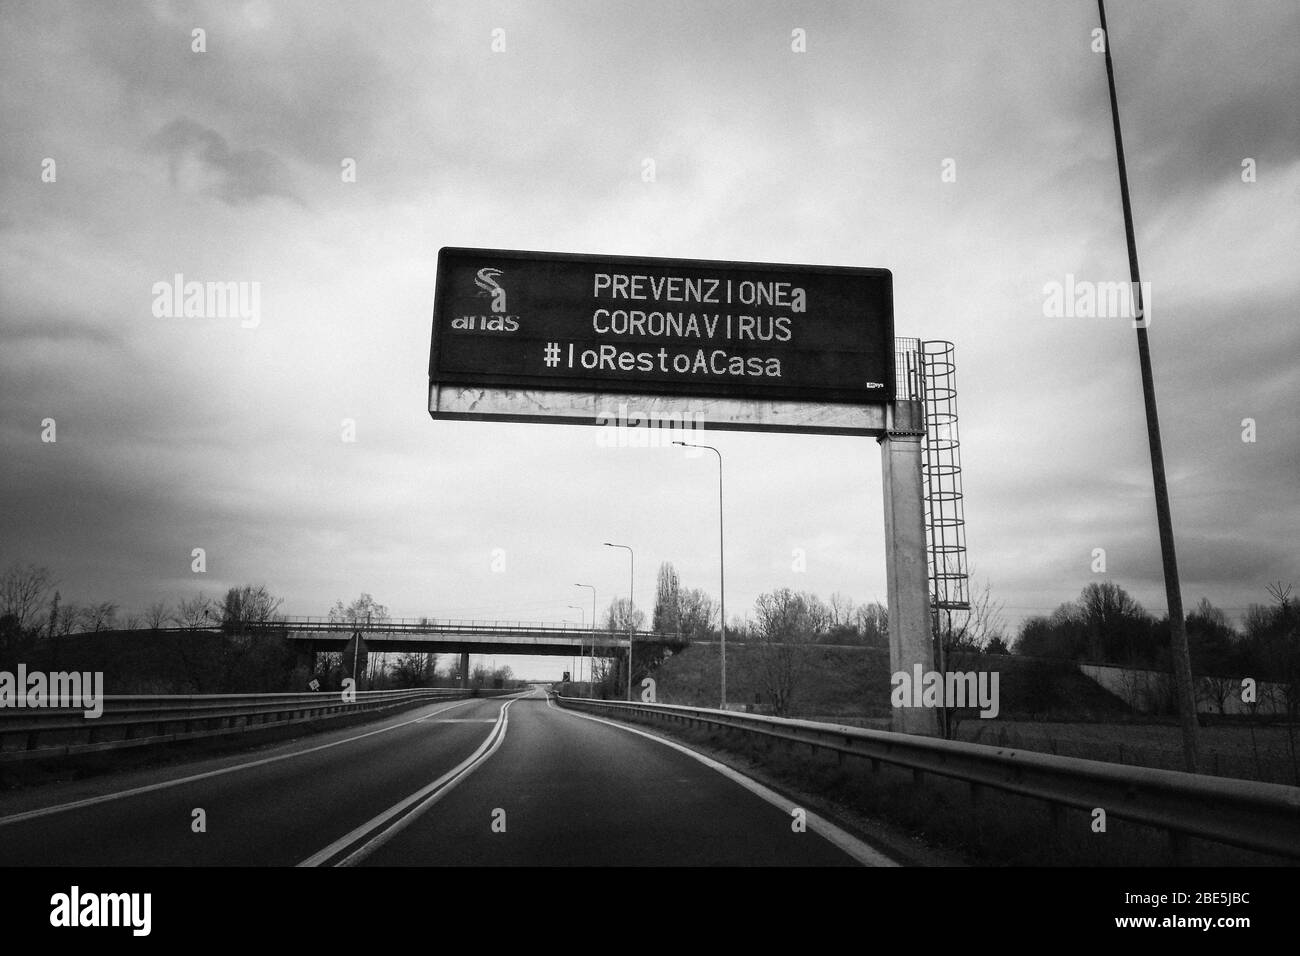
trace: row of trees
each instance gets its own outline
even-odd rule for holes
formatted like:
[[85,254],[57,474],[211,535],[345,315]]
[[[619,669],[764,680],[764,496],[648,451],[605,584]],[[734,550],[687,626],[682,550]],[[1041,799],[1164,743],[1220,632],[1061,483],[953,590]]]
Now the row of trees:
[[[15,564],[0,572],[0,667],[10,667],[39,649],[57,651],[61,639],[76,634],[106,632],[120,629],[160,631],[168,627],[221,632],[201,644],[181,639],[172,648],[185,690],[208,692],[304,689],[313,683],[321,690],[337,690],[353,672],[354,661],[341,652],[318,654],[311,672],[297,662],[294,650],[264,628],[285,618],[279,611],[284,601],[262,584],[231,587],[218,600],[199,592],[175,603],[155,602],[142,614],[122,614],[116,602],[78,605],[63,600],[54,575],[46,566]],[[386,654],[358,654],[357,675],[360,688],[408,688],[460,683],[458,656],[443,670],[435,653]],[[388,609],[367,592],[349,603],[337,600],[327,613],[330,621],[358,626],[390,621]],[[510,666],[490,667],[478,662],[468,676],[470,686],[508,686],[515,680]]]
[[154,603],[142,613],[123,613],[116,602],[77,603],[64,600],[54,574],[45,566],[15,563],[0,572],[0,660],[14,662],[43,644],[76,634],[105,632],[121,629],[147,629],[158,631],[165,627],[202,628],[220,627],[228,634],[240,634],[248,623],[264,623],[276,620],[281,599],[272,595],[264,585],[246,585],[229,588],[222,599],[213,599],[201,593],[182,599],[174,606],[162,601]]
[[[727,623],[727,641],[751,645],[758,670],[757,675],[768,709],[777,714],[788,713],[808,667],[807,645],[850,644],[888,648],[888,612],[878,601],[859,605],[838,592],[825,601],[814,594],[782,587],[758,596],[752,617],[732,617]],[[649,630],[685,642],[719,640],[720,605],[702,589],[684,588],[672,563],[664,562],[658,569],[655,602]],[[611,602],[604,615],[603,628],[613,640],[630,631],[646,631],[646,614],[623,597]],[[674,650],[673,641],[634,643],[632,669],[632,684],[653,671]],[[605,659],[596,661],[597,692],[609,696],[623,696],[628,678],[626,660]]]
[[[1022,625],[1014,647],[1015,653],[1031,656],[1163,670],[1170,669],[1170,630],[1167,616],[1154,617],[1115,582],[1098,582],[1085,586],[1077,600],[1061,604],[1051,615],[1028,618]],[[1297,630],[1298,610],[1292,587],[1278,583],[1268,587],[1269,605],[1251,605],[1241,627],[1235,627],[1221,610],[1203,598],[1186,617],[1186,629],[1193,672],[1199,676],[1236,677],[1249,674],[1257,679],[1284,681],[1300,667],[1300,634]]]
[[[810,593],[800,591],[799,640],[809,643],[828,644],[859,644],[888,647],[888,612],[878,601],[860,605],[837,591],[827,602]],[[686,589],[681,586],[677,572],[670,562],[663,562],[659,568],[651,630],[663,634],[679,634],[687,641],[718,640],[720,606],[702,589]],[[628,609],[624,600],[619,608],[611,607],[606,619],[606,627],[616,632],[620,627],[611,627],[611,622],[626,630]],[[752,629],[751,622],[743,618],[733,618],[727,625],[729,634],[744,635]],[[644,614],[638,620],[644,625]]]
[[248,622],[263,623],[275,620],[282,599],[275,597],[263,585],[246,585],[230,588],[222,599],[212,599],[201,593],[181,600],[174,606],[165,602],[155,602],[143,612],[123,613],[118,603],[111,601],[81,604],[64,601],[53,573],[45,566],[13,564],[0,573],[0,617],[9,629],[35,639],[119,629],[159,629],[172,626],[191,628],[208,627],[220,624],[230,628]]
[[[1078,599],[1060,605],[1051,615],[1028,618],[1009,641],[1001,604],[993,599],[988,585],[973,594],[969,611],[936,614],[935,623],[947,670],[971,670],[983,654],[1013,654],[1064,661],[1091,661],[1166,672],[1171,669],[1169,619],[1152,616],[1116,582],[1095,582],[1083,588]],[[1222,712],[1228,694],[1239,693],[1242,675],[1277,684],[1290,720],[1300,719],[1300,612],[1291,587],[1276,583],[1268,588],[1271,604],[1251,606],[1240,629],[1232,625],[1222,611],[1203,598],[1186,618],[1192,668],[1203,694],[1215,697]],[[806,645],[840,642],[888,647],[888,613],[879,603],[857,605],[837,593],[827,602],[810,593],[783,587],[758,596],[751,618],[728,621],[728,639],[753,645],[767,706],[776,714],[788,712],[806,668]],[[652,630],[666,634],[681,633],[686,640],[716,640],[718,615],[713,600],[701,591],[684,589],[670,563],[659,568]],[[623,599],[610,605],[604,624],[612,636],[644,627],[644,615]],[[656,664],[647,654],[633,673],[636,678]]]

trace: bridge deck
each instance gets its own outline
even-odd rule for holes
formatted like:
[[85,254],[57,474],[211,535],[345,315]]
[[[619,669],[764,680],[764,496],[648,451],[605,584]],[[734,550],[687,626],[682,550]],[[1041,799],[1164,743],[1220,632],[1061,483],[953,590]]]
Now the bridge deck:
[[[266,630],[281,633],[289,640],[310,644],[314,650],[336,650],[342,648],[359,631],[372,652],[395,652],[490,653],[569,656],[594,652],[595,656],[612,656],[623,652],[628,640],[626,632],[615,634],[576,627],[512,622],[486,622],[390,621],[367,624],[311,619],[288,619],[254,626],[254,630]],[[638,644],[680,645],[685,643],[679,635],[637,630],[631,637]]]

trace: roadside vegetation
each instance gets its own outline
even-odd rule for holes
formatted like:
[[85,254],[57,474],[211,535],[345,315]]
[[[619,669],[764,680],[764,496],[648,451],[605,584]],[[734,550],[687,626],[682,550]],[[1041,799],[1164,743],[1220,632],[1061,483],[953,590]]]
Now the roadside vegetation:
[[[20,661],[30,670],[102,671],[110,694],[266,693],[315,690],[336,692],[355,671],[357,690],[460,686],[459,656],[441,662],[436,654],[368,654],[365,649],[316,653],[313,668],[276,626],[283,601],[265,585],[251,584],[229,588],[219,600],[200,593],[152,605],[143,613],[124,613],[116,602],[75,603],[65,600],[53,574],[42,566],[15,564],[0,573],[0,670],[13,670]],[[329,620],[358,625],[389,620],[388,609],[365,592],[348,604],[339,599],[327,612]],[[508,688],[522,686],[507,665],[490,669],[480,663],[468,674],[471,688]]]

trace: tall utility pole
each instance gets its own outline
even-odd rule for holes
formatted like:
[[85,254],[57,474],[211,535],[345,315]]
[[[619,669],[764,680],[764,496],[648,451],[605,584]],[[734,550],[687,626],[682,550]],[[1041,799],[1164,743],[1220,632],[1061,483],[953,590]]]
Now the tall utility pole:
[[721,452],[713,446],[685,443],[678,440],[672,443],[676,445],[712,450],[717,456],[719,467],[719,537],[720,559],[720,667],[721,674],[720,709],[725,710],[727,705],[726,682],[726,633],[725,610],[725,545],[723,515],[723,462]]
[[1148,341],[1146,315],[1143,302],[1117,100],[1110,41],[1103,0],[1098,0],[1116,150],[1132,287],[1136,292],[1136,330],[1151,460],[1170,629],[1174,681],[1182,730],[1185,767],[1188,772],[1198,772],[1198,740],[1196,706],[1179,580]]

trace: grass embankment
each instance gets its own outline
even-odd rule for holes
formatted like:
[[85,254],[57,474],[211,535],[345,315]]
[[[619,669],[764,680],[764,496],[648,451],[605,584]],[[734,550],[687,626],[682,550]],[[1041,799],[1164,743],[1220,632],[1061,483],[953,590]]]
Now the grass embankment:
[[[887,648],[808,645],[788,716],[865,725],[890,720],[891,670]],[[1119,718],[1132,714],[1124,703],[1071,666],[1012,657],[975,657],[954,666],[961,670],[996,670],[999,675],[1000,718],[1011,715],[1032,716],[1038,719],[1072,719],[1095,720]],[[696,645],[668,659],[654,674],[658,701],[698,706],[717,706],[720,683],[720,655],[718,645]],[[762,672],[757,646],[727,643],[728,702],[756,705],[756,712],[765,713]]]
[[111,695],[140,694],[257,693],[307,690],[308,673],[298,666],[297,650],[287,639],[274,635],[260,635],[254,639],[243,639],[212,631],[172,632],[106,631],[68,636],[40,643],[24,660],[29,670],[103,672],[105,693]]
[[[961,713],[955,737],[965,741],[1152,768],[1178,770],[1184,769],[1181,732],[1177,718],[1137,714],[1070,664],[1003,656],[966,657],[955,669],[998,671],[1000,708],[997,718],[980,718],[974,710]],[[810,647],[788,717],[889,729],[891,716],[889,653],[881,648]],[[1287,729],[1284,724],[1203,715],[1200,733],[1201,773],[1300,786],[1300,772],[1293,761]],[[720,670],[718,646],[696,646],[667,660],[655,674],[659,702],[717,707]],[[747,704],[763,714],[761,673],[754,646],[728,644],[728,701]]]
[[[1176,861],[1165,834],[1111,818],[1104,833],[1094,833],[1089,814],[1067,809],[1057,822],[1042,802],[986,790],[976,805],[966,784],[929,775],[918,785],[908,771],[884,767],[873,775],[869,763],[756,742],[743,735],[656,727],[726,754],[742,769],[826,801],[853,819],[875,820],[980,865],[1259,865],[1279,862],[1274,858],[1190,839]],[[964,670],[996,670],[999,674],[1000,716],[983,720],[971,711],[959,722],[956,738],[979,743],[1167,769],[1182,769],[1181,735],[1176,719],[1140,716],[1071,665],[1004,657],[971,657],[958,666]],[[811,646],[788,716],[887,729],[891,715],[889,654],[885,649]],[[1293,784],[1294,780],[1285,727],[1216,720],[1201,729],[1202,772]],[[669,659],[655,674],[658,701],[696,706],[718,706],[719,656],[717,646],[696,646]],[[730,643],[727,650],[728,700],[762,705],[762,684],[756,648]]]

